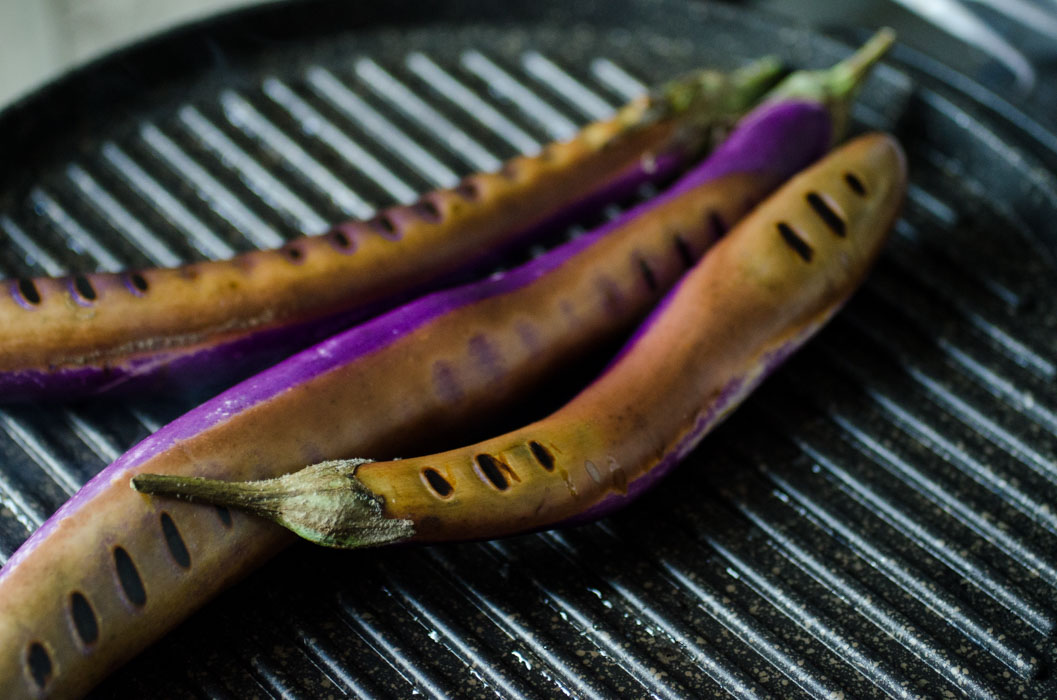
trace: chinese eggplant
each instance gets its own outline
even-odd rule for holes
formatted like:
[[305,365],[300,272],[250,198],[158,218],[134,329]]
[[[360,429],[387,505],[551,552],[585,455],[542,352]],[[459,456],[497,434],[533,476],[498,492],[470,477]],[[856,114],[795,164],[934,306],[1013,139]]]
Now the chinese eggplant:
[[297,350],[462,274],[477,270],[507,248],[566,223],[594,206],[629,194],[645,182],[671,178],[778,80],[779,67],[774,59],[764,59],[730,74],[701,70],[629,103],[610,120],[589,125],[570,141],[548,145],[538,155],[515,157],[496,173],[471,175],[455,188],[427,194],[414,204],[389,208],[368,221],[343,222],[324,235],[300,237],[275,250],[249,252],[225,261],[191,263],[182,267],[6,281],[0,299],[0,401],[73,397],[79,395],[192,387],[199,396],[206,377],[212,386]]
[[555,414],[503,436],[439,454],[387,462],[333,460],[275,479],[241,484],[177,476],[139,475],[131,481],[136,490],[238,508],[275,521],[317,543],[337,547],[357,547],[403,541],[427,542],[496,537],[600,516],[631,501],[673,467],[767,375],[828,320],[863,280],[897,216],[905,191],[905,161],[897,142],[885,134],[872,134],[857,139],[790,181],[737,226],[669,293],[603,375]]
[[[508,406],[566,362],[635,323],[722,232],[776,186],[824,152],[866,66],[855,58],[829,71],[813,75],[808,101],[787,90],[748,116],[714,154],[665,192],[599,229],[508,273],[425,297],[317,345],[221,394],[149,437],[99,474],[27,541],[0,572],[0,676],[21,694],[74,695],[90,687],[102,676],[291,540],[287,532],[260,519],[173,502],[163,503],[128,490],[130,476],[154,472],[233,479],[261,479],[287,473],[308,463],[360,454],[397,454],[425,435],[457,430]],[[72,620],[78,615],[93,622],[88,637]]]

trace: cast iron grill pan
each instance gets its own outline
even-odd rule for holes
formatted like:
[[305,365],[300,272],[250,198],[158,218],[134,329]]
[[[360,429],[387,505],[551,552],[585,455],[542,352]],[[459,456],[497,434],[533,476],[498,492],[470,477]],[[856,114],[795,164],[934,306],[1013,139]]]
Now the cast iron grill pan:
[[[346,553],[297,546],[212,604],[99,687],[97,697],[648,697],[1053,696],[1057,611],[1057,287],[1053,134],[980,90],[961,92],[936,79],[935,65],[899,49],[867,86],[855,115],[858,127],[896,131],[910,156],[912,182],[905,213],[875,273],[847,309],[657,490],[625,512],[594,525],[491,542]],[[70,75],[0,114],[0,272],[9,277],[183,262],[266,246],[431,189],[572,132],[649,84],[703,63],[727,67],[773,52],[795,65],[821,67],[844,55],[850,47],[727,6],[670,0],[519,3],[389,1],[383,4],[324,2],[279,4],[208,22],[147,42]],[[175,399],[0,408],[0,562],[93,473],[190,405]]]

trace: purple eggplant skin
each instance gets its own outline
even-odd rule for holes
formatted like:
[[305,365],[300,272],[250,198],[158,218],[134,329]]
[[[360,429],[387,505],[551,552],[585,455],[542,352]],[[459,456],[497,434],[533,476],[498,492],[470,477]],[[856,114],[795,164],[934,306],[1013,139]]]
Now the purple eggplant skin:
[[[442,433],[483,419],[542,381],[558,366],[633,325],[721,234],[716,221],[734,222],[784,180],[824,153],[832,137],[830,116],[819,104],[789,100],[754,112],[709,159],[686,175],[696,184],[657,196],[608,224],[507,273],[422,298],[313,347],[215,397],[140,443],[90,482],[31,537],[0,572],[0,675],[19,696],[69,696],[85,691],[108,672],[290,541],[286,531],[259,519],[234,512],[228,524],[216,510],[151,498],[128,489],[129,478],[144,471],[242,479],[274,477],[309,463],[357,454],[395,454],[423,432]],[[89,606],[98,628],[98,637],[89,644],[71,624],[73,598]],[[48,658],[50,673],[34,678],[29,658]],[[163,521],[183,545],[174,550],[163,533]]]
[[368,221],[343,222],[324,235],[300,237],[275,250],[250,252],[226,261],[194,263],[174,269],[154,269],[76,277],[11,280],[0,286],[0,401],[67,399],[87,395],[129,395],[168,390],[204,395],[272,362],[430,290],[461,281],[483,269],[497,255],[570,223],[585,212],[633,193],[642,183],[669,181],[762,96],[779,77],[780,67],[775,59],[763,59],[729,75],[700,70],[629,103],[610,120],[587,125],[574,139],[545,147],[538,155],[513,158],[498,173],[470,175],[457,187],[424,195],[416,204],[389,208]]
[[876,133],[858,138],[791,180],[728,234],[683,278],[633,336],[619,357],[602,375],[558,411],[521,429],[458,449],[411,459],[375,462],[360,459],[328,461],[272,480],[240,483],[146,474],[133,478],[132,487],[144,492],[239,508],[274,521],[321,545],[351,548],[400,542],[428,542],[491,538],[594,519],[631,502],[675,466],[777,366],[808,339],[844,304],[868,273],[898,215],[906,191],[906,166],[902,150],[892,136]]

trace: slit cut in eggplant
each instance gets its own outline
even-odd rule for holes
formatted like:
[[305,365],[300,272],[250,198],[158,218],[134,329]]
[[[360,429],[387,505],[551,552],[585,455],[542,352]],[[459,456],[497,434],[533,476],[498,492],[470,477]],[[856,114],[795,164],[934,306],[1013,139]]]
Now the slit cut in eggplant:
[[481,472],[494,487],[499,490],[505,490],[509,487],[509,483],[498,460],[487,454],[480,454],[475,457],[476,462],[479,467]]
[[461,182],[455,187],[455,191],[464,199],[468,201],[476,201],[480,196],[480,190],[478,185],[474,181],[467,179]]
[[657,291],[659,287],[656,276],[646,260],[641,257],[637,257],[637,261],[641,275],[650,291]]
[[716,239],[723,237],[728,232],[728,226],[720,214],[717,211],[713,210],[709,214],[709,225],[712,232]]
[[434,469],[430,468],[423,469],[423,474],[430,487],[436,494],[442,498],[450,496],[453,492],[453,487],[441,474]]
[[696,260],[685,238],[680,234],[675,234],[673,238],[675,248],[683,265],[687,269],[692,268],[696,262]]
[[134,293],[143,294],[147,292],[149,288],[149,285],[146,279],[142,274],[133,272],[134,273],[129,273],[127,277],[128,283],[134,291]]
[[395,241],[401,239],[401,234],[400,229],[389,214],[383,213],[371,218],[367,223],[370,228],[378,233],[385,238]]
[[436,202],[428,198],[423,198],[411,205],[412,211],[422,220],[429,223],[439,223],[442,219],[442,214]]
[[22,278],[17,281],[17,289],[23,300],[29,304],[34,305],[38,305],[41,301],[41,297],[34,281],[31,279]]
[[844,175],[844,179],[849,188],[859,196],[866,196],[867,192],[865,186],[860,178],[851,172],[846,172]]
[[137,607],[141,607],[147,603],[147,595],[141,578],[132,559],[124,548],[117,546],[113,551],[115,567],[120,584],[127,600]]
[[837,214],[825,199],[816,192],[810,192],[805,199],[823,222],[838,236],[842,237],[846,236],[846,224],[839,214]]
[[352,241],[347,233],[339,229],[336,229],[330,233],[330,239],[336,248],[345,251],[349,251],[352,246]]
[[168,548],[173,558],[180,567],[184,569],[190,568],[191,564],[191,560],[189,552],[172,517],[166,512],[162,512],[160,518],[160,525]]
[[27,647],[26,660],[27,667],[31,676],[36,684],[40,689],[44,689],[47,685],[52,676],[53,670],[53,664],[49,654],[41,642],[33,642]]
[[814,252],[810,244],[806,241],[786,222],[777,222],[777,229],[785,243],[806,262],[811,262]]
[[74,628],[79,638],[84,646],[90,646],[98,640],[99,632],[98,621],[94,611],[86,597],[78,591],[74,591],[70,596],[70,613]]
[[529,448],[537,462],[547,471],[553,471],[555,464],[555,460],[553,456],[543,445],[536,441],[529,441]]
[[73,286],[78,296],[83,300],[91,302],[97,300],[97,292],[87,277],[83,275],[76,275],[73,279]]

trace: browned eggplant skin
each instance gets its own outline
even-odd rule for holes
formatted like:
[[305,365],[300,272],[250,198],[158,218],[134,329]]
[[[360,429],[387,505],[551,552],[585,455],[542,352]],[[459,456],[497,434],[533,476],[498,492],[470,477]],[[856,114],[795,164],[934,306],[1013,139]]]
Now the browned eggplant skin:
[[[52,374],[80,370],[130,367],[156,356],[161,364],[171,351],[171,359],[292,323],[306,323],[356,309],[371,309],[452,274],[486,251],[500,250],[542,220],[597,190],[599,178],[617,180],[674,147],[687,125],[671,118],[634,126],[647,115],[649,102],[644,98],[632,103],[611,120],[590,125],[571,141],[548,145],[538,156],[512,158],[499,173],[470,175],[458,188],[431,193],[414,205],[392,207],[371,221],[342,224],[326,235],[298,238],[277,251],[250,252],[226,261],[197,263],[173,269],[151,269],[138,272],[139,289],[128,274],[95,274],[86,276],[96,298],[87,300],[67,278],[38,278],[32,281],[40,300],[30,304],[12,284],[9,293],[0,293],[0,329],[8,329],[0,341],[0,373]],[[6,401],[18,397],[9,390]]]
[[[535,529],[564,521],[598,506],[605,498],[639,491],[636,482],[671,464],[716,423],[785,355],[827,320],[863,280],[899,210],[905,192],[906,166],[899,145],[890,136],[875,134],[857,139],[790,181],[709,252],[703,261],[682,280],[628,351],[592,385],[552,416],[503,436],[463,448],[421,458],[362,464],[353,472],[361,485],[384,501],[384,517],[413,522],[415,542],[492,537]],[[815,192],[845,223],[843,236],[825,224],[807,200]],[[432,470],[451,487],[444,496],[431,486],[425,470]],[[801,248],[788,242],[781,223],[798,236]]]
[[[471,304],[352,364],[309,380],[234,416],[115,477],[87,508],[70,514],[37,550],[8,574],[0,588],[0,643],[21,652],[0,655],[0,679],[19,678],[13,694],[31,693],[36,684],[27,675],[25,652],[33,642],[44,644],[54,667],[46,689],[50,698],[80,694],[225,587],[253,569],[292,539],[288,532],[275,525],[234,511],[227,526],[214,509],[146,496],[129,490],[128,477],[145,472],[246,480],[271,477],[323,459],[358,454],[395,455],[409,449],[413,435],[452,433],[494,412],[548,376],[550,370],[642,317],[685,270],[680,244],[697,257],[717,238],[710,214],[734,223],[778,183],[758,174],[742,173],[723,177],[648,212],[634,224],[608,234],[593,245],[590,261],[568,262],[546,276],[549,281]],[[71,622],[69,596],[75,591],[85,596],[98,616],[99,640],[89,648],[81,644]],[[131,555],[146,594],[146,603],[138,606],[129,600],[114,572],[114,548],[119,546]],[[165,544],[159,524],[163,512],[170,516],[190,554],[190,568],[181,567]],[[650,266],[657,289],[650,289],[639,267],[640,259]],[[481,362],[481,339],[485,339],[497,363]],[[457,390],[437,378],[449,372],[458,379]],[[98,533],[115,533],[101,541]]]

